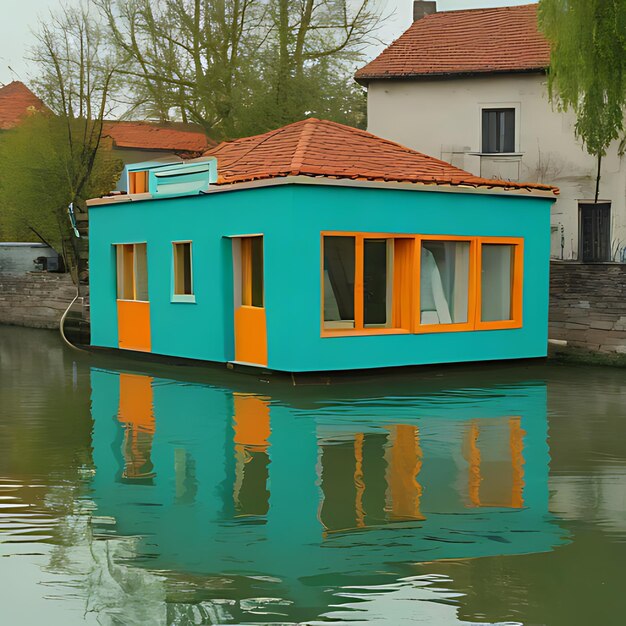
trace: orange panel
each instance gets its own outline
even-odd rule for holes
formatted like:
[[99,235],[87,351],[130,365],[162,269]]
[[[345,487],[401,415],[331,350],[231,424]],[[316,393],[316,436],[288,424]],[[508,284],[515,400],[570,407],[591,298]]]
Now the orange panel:
[[234,399],[234,428],[235,432],[234,443],[258,449],[266,449],[268,445],[268,441],[270,434],[270,416],[269,403],[262,398],[235,393],[233,397]]
[[118,324],[118,344],[121,349],[149,352],[151,351],[150,312],[150,306],[148,302],[131,301],[117,300]]
[[393,327],[397,329],[404,329],[408,331],[412,330],[412,301],[414,273],[414,254],[415,244],[414,239],[402,238],[393,240],[394,250],[393,303]]
[[416,426],[408,425],[397,425],[392,427],[391,436],[391,446],[389,450],[387,477],[388,490],[387,495],[387,508],[392,520],[421,520],[425,519],[420,510],[420,504],[422,489],[417,479],[422,463],[422,452],[419,443],[419,434]]
[[259,365],[267,365],[268,361],[267,350],[266,312],[264,308],[247,306],[242,306],[235,311],[235,318],[234,322],[235,330],[235,360],[241,362]]
[[155,429],[155,421],[153,407],[152,378],[148,376],[128,374],[121,373],[120,376],[120,386],[119,421],[126,424],[131,424],[139,428],[148,432],[154,433]]

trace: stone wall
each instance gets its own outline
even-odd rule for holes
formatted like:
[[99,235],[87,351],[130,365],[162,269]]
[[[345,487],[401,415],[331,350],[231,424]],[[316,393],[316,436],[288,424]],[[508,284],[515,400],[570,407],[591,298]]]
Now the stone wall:
[[62,315],[76,294],[76,290],[69,274],[58,274],[42,272],[33,272],[26,274],[19,274],[0,273],[0,324],[9,324],[39,328],[57,328]]
[[605,355],[626,355],[626,264],[582,264],[553,261],[551,265],[549,338],[555,340],[567,341],[567,347]]

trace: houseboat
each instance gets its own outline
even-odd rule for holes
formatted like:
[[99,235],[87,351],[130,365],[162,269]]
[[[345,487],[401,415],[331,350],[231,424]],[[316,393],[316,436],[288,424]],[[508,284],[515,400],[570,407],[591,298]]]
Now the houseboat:
[[485,179],[370,133],[329,121],[307,119],[267,133],[220,144],[199,159],[173,164],[158,162],[133,165],[127,172],[127,188],[137,191],[90,200],[90,232],[91,341],[94,346],[216,362],[249,365],[285,372],[320,372],[401,366],[544,357],[547,347],[550,231],[550,208],[559,190],[547,185]]

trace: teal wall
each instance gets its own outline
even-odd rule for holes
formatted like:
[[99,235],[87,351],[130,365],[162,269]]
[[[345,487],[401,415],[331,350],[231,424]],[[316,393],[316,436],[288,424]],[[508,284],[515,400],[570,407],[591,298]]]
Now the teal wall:
[[[148,278],[151,307],[152,351],[160,354],[223,362],[234,358],[231,242],[226,235],[260,233],[265,235],[265,296],[268,331],[268,364],[271,369],[290,371],[338,370],[420,364],[539,357],[546,355],[547,343],[550,233],[549,220],[551,200],[542,198],[307,185],[286,185],[198,196],[97,206],[90,209],[90,250],[92,345],[117,348],[117,326],[115,296],[115,262],[112,243],[148,241]],[[524,237],[525,251],[523,329],[453,333],[320,338],[320,234],[321,230]],[[193,239],[193,266],[196,303],[171,303],[171,241]]]

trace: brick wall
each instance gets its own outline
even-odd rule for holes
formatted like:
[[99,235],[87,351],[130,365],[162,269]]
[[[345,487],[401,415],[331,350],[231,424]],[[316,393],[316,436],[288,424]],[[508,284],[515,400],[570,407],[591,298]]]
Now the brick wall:
[[0,274],[0,324],[9,324],[39,328],[57,328],[62,314],[73,299],[76,293],[75,287],[69,274],[57,274],[41,272],[36,272],[25,274]]
[[609,355],[626,355],[626,264],[584,264],[560,262],[551,262],[549,339],[566,340],[568,347]]

